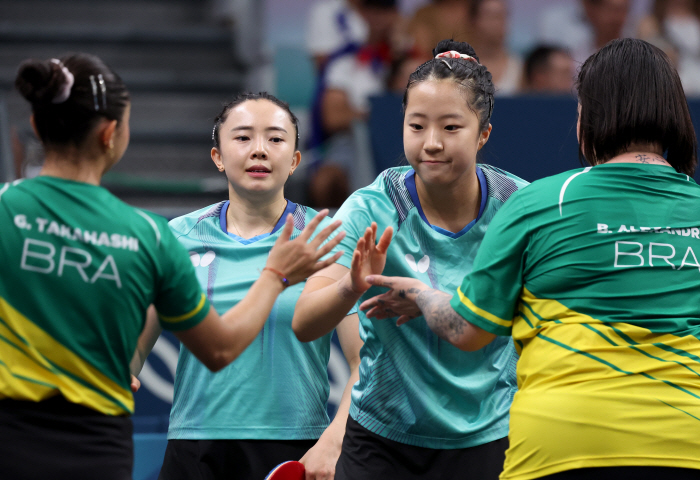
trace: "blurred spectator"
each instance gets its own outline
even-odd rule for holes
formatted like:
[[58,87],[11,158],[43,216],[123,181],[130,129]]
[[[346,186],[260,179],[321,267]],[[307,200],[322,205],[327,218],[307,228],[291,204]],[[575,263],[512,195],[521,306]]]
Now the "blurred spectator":
[[433,2],[417,10],[409,22],[407,31],[414,41],[413,47],[417,57],[424,62],[432,58],[432,50],[439,41],[451,38],[458,41],[469,41],[468,34],[470,0],[433,0]]
[[341,54],[329,56],[321,70],[313,114],[314,118],[311,147],[315,149],[318,164],[312,176],[309,187],[310,203],[314,206],[339,207],[349,194],[351,188],[357,188],[351,177],[355,163],[356,152],[352,130],[353,122],[365,119],[368,113],[370,96],[383,93],[392,59],[392,41],[395,37],[394,32],[400,20],[395,0],[360,0],[357,11],[361,14],[367,26],[367,41],[362,47],[350,48]]
[[496,95],[511,95],[518,91],[521,85],[522,73],[522,62],[520,58],[511,54],[507,49],[508,19],[508,7],[505,0],[472,0],[470,13],[471,23],[471,43],[480,59],[480,63],[486,66],[493,76],[493,81],[496,88]]
[[574,63],[568,51],[563,48],[543,45],[535,48],[530,52],[525,61],[524,91],[528,93],[571,94],[573,86],[573,79],[575,72]]
[[424,62],[423,58],[419,58],[417,54],[410,54],[406,53],[392,61],[386,84],[388,90],[392,92],[403,94],[406,89],[410,75]]
[[367,24],[358,10],[362,0],[324,0],[318,2],[311,7],[306,33],[306,41],[307,47],[314,60],[316,67],[320,70],[329,58],[341,55],[345,52],[357,50],[368,41],[369,30]]
[[700,95],[700,0],[655,0],[651,14],[640,21],[638,36],[658,46],[668,53],[671,58],[675,60],[683,85],[687,95]]
[[622,37],[628,18],[630,7],[630,0],[582,0],[573,8],[567,5],[549,9],[542,16],[540,32],[540,39],[542,43],[558,45],[568,48],[572,53],[574,61],[579,65],[592,54],[611,40]]

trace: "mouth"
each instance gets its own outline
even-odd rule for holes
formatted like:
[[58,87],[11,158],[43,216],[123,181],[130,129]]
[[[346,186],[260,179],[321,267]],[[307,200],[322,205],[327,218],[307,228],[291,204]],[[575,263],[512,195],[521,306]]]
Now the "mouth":
[[445,164],[450,163],[446,161],[442,161],[431,159],[423,159],[419,161],[425,164],[432,165]]
[[262,165],[255,165],[246,169],[247,172],[264,173],[270,173],[271,171],[270,169]]

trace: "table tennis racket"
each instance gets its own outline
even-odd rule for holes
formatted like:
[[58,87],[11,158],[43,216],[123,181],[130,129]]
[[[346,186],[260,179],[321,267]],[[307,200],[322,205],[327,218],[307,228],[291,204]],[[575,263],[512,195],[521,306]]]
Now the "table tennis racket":
[[273,469],[267,476],[265,480],[305,480],[305,468],[303,464],[297,461],[288,461],[283,463],[282,463]]

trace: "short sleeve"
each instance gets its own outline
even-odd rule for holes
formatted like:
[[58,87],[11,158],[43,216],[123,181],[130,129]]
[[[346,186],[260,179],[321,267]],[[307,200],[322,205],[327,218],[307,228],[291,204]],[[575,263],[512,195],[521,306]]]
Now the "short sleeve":
[[474,261],[474,268],[464,279],[451,301],[452,308],[469,322],[489,332],[499,335],[510,335],[523,284],[524,261],[526,256],[529,235],[526,216],[521,205],[519,192],[515,192],[496,214],[490,224]]
[[185,249],[180,244],[166,225],[161,229],[161,239],[159,250],[160,271],[162,275],[159,279],[154,303],[158,314],[161,326],[167,330],[177,331],[186,330],[199,324],[208,314],[210,307],[209,301],[200,286],[195,274],[194,268]]

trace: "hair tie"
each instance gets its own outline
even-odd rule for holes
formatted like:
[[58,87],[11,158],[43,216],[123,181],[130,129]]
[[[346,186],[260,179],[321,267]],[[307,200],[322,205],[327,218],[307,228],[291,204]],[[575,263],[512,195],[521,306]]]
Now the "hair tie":
[[65,78],[65,81],[57,93],[52,100],[52,103],[57,104],[63,103],[69,98],[72,88],[74,84],[74,75],[64,66],[60,60],[54,58],[49,61],[57,65],[60,67]]
[[434,58],[438,59],[439,58],[460,58],[468,61],[472,61],[478,64],[480,63],[473,57],[469,55],[465,54],[452,50],[448,51],[437,54]]

